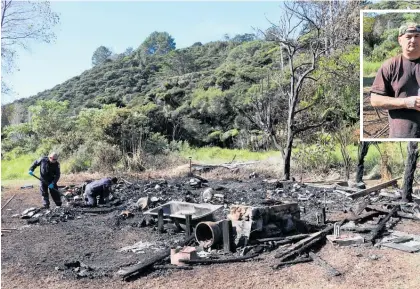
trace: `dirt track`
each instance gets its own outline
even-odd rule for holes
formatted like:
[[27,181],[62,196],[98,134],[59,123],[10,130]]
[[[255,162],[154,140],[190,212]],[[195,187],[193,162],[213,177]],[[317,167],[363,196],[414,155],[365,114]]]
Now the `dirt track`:
[[[389,249],[381,249],[363,246],[359,247],[335,248],[328,243],[321,249],[320,255],[343,274],[338,277],[329,277],[322,268],[313,263],[301,264],[275,271],[269,266],[276,262],[271,253],[264,253],[262,261],[250,261],[243,263],[206,266],[199,266],[190,271],[158,270],[129,283],[120,280],[115,274],[118,268],[147,258],[148,254],[122,253],[116,250],[140,241],[166,241],[175,237],[165,234],[160,236],[150,227],[142,228],[136,227],[133,221],[118,221],[118,212],[94,216],[83,215],[79,218],[71,219],[66,222],[34,224],[13,232],[3,234],[1,241],[2,249],[2,288],[171,288],[347,288],[420,288],[420,254],[411,254]],[[26,220],[11,217],[27,208],[40,205],[40,199],[35,189],[23,190],[14,187],[4,189],[2,193],[2,204],[14,194],[18,194],[2,214],[2,228],[20,228],[26,225]],[[94,268],[91,278],[77,278],[72,269],[64,269],[63,264],[70,261],[80,261]],[[420,224],[403,220],[394,229],[420,234]],[[370,257],[377,254],[378,260]],[[255,187],[260,184],[253,182]]]

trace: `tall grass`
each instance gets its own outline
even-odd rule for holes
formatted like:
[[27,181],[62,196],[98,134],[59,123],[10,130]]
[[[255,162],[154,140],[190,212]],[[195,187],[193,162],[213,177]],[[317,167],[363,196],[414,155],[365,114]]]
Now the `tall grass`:
[[[391,167],[393,174],[399,174],[403,173],[404,169],[404,163],[407,156],[407,142],[391,142],[393,143],[388,143],[386,148],[384,147],[384,143],[379,144],[380,153],[376,147],[372,145],[370,146],[367,154],[364,161],[365,173],[371,170],[376,166],[381,165],[381,154],[386,149],[389,157],[388,161],[388,165]],[[358,146],[353,145],[349,145],[347,149],[353,163],[357,165],[358,155]],[[342,161],[342,157],[338,146],[337,145],[333,153],[333,159],[336,164],[340,164]]]
[[[253,152],[248,150],[236,149],[226,149],[215,147],[204,147],[202,148],[186,148],[180,151],[179,156],[187,161],[190,156],[194,162],[200,162],[210,164],[217,164],[229,162],[233,160],[236,162],[253,161],[262,161],[262,165],[268,170],[280,169],[281,159],[281,155],[279,151],[275,151]],[[34,178],[28,175],[28,170],[33,161],[40,157],[36,153],[29,155],[23,155],[11,160],[3,160],[1,164],[1,181],[12,180],[33,180]],[[394,175],[401,175],[404,170],[404,164],[407,154],[407,143],[402,141],[401,148],[398,141],[393,143],[388,143],[385,149],[383,142],[379,144],[381,151],[387,150],[389,158],[388,163],[391,168]],[[371,145],[365,160],[365,173],[367,173],[376,166],[380,165],[381,161],[380,153],[375,146]],[[321,156],[329,159],[328,166],[331,168],[340,168],[343,162],[339,147],[337,144],[333,150],[326,155]],[[355,144],[347,146],[353,165],[354,170],[357,162],[358,154],[358,148]],[[304,167],[305,171],[320,171],[317,166],[320,162],[311,163],[309,157],[304,159]],[[67,160],[61,160],[62,171],[64,174]],[[173,165],[179,164],[183,160],[177,160]],[[39,175],[38,169],[35,174]],[[298,149],[294,149],[295,154]]]
[[375,62],[363,61],[363,71],[364,77],[373,76],[374,76],[382,64],[384,62]]
[[229,162],[233,161],[259,161],[274,157],[280,157],[280,151],[253,152],[248,150],[238,149],[227,149],[215,147],[204,147],[202,148],[188,148],[181,151],[180,155],[185,158],[191,157],[193,161],[203,162],[210,164],[217,164]]
[[[1,180],[30,180],[35,179],[28,174],[29,168],[34,161],[41,156],[34,154],[29,155],[22,155],[14,159],[10,160],[1,160]],[[38,171],[35,175],[39,175]]]

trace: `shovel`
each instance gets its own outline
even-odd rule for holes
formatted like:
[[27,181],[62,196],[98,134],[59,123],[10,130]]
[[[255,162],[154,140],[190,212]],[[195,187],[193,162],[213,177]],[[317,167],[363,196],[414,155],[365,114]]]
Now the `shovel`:
[[[43,183],[48,186],[48,183],[44,180],[40,178],[33,174],[32,175],[32,176],[39,180]],[[60,194],[60,196],[62,195],[60,191],[54,188],[51,189],[50,187],[50,189]]]

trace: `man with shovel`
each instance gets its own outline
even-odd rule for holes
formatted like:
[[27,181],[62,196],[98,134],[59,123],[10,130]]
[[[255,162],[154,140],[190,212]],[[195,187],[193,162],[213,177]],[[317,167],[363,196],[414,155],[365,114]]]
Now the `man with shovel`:
[[57,183],[60,177],[60,166],[58,161],[58,157],[57,153],[53,152],[47,157],[43,157],[33,163],[29,170],[29,175],[36,177],[34,174],[34,169],[40,165],[40,192],[43,199],[43,207],[47,210],[50,206],[50,204],[48,192],[48,189],[52,198],[57,207],[59,207],[62,205],[60,191],[59,193]]

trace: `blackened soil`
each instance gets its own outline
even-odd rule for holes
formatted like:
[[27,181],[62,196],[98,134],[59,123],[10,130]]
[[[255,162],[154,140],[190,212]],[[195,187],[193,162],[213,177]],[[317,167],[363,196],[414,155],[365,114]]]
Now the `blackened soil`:
[[[158,233],[155,225],[144,226],[142,212],[135,204],[139,198],[147,196],[157,198],[148,208],[156,207],[172,200],[198,203],[202,201],[202,192],[209,187],[213,189],[213,194],[222,194],[224,198],[213,198],[209,203],[225,205],[215,216],[216,220],[225,218],[230,204],[260,205],[288,201],[297,201],[302,208],[301,218],[314,223],[320,208],[326,204],[327,213],[345,213],[354,203],[343,196],[335,194],[332,189],[323,189],[296,184],[285,187],[278,182],[270,183],[258,178],[241,181],[233,180],[219,180],[197,181],[189,177],[166,180],[128,180],[132,185],[125,182],[118,184],[111,204],[92,210],[80,206],[71,202],[59,209],[52,209],[48,215],[41,216],[37,222],[12,216],[21,213],[27,208],[40,205],[40,199],[36,188],[29,190],[5,189],[2,198],[2,204],[13,195],[18,194],[2,213],[2,228],[14,228],[18,229],[3,233],[1,241],[2,288],[18,288],[11,280],[22,278],[41,280],[44,284],[58,280],[64,281],[101,279],[107,282],[121,282],[116,273],[120,268],[141,262],[151,257],[156,251],[169,247],[184,238],[184,231],[179,232],[170,224],[165,224],[165,233]],[[135,244],[140,241],[154,244],[149,248],[144,249],[144,253],[120,252],[121,248]],[[124,210],[128,210],[135,215],[127,219],[119,214]],[[167,274],[166,270],[158,270],[151,274]],[[109,212],[100,213],[104,209]],[[28,224],[28,220],[35,223]]]

